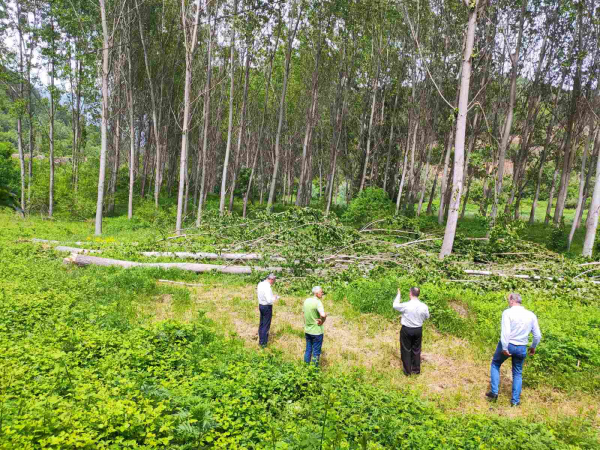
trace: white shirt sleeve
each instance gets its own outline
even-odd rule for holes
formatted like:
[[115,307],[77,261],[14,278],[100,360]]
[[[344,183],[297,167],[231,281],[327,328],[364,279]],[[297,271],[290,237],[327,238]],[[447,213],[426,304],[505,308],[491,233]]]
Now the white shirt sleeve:
[[531,347],[535,349],[541,340],[542,335],[539,326],[537,317],[534,314],[533,321],[532,331],[533,335],[533,341]]
[[400,302],[400,294],[398,293],[394,300],[393,304],[393,308],[397,311],[401,313],[404,313],[405,309],[405,304],[401,303]]
[[423,320],[426,320],[430,318],[430,315],[429,310],[427,305],[424,305],[423,318]]
[[508,347],[511,333],[511,328],[509,314],[509,308],[503,312],[502,316],[501,327],[501,341],[502,349],[508,351]]

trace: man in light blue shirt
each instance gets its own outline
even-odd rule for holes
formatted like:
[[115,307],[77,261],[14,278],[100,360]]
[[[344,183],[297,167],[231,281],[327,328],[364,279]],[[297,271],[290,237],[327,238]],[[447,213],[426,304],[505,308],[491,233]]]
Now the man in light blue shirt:
[[491,390],[486,393],[487,397],[494,400],[498,398],[500,375],[500,367],[508,358],[512,358],[512,371],[513,379],[511,405],[517,407],[520,403],[520,397],[522,386],[522,371],[527,352],[528,334],[533,333],[533,341],[528,354],[533,355],[541,339],[541,333],[536,315],[522,306],[522,300],[520,295],[516,293],[510,293],[507,298],[510,307],[502,313],[501,332],[501,337],[491,363]]

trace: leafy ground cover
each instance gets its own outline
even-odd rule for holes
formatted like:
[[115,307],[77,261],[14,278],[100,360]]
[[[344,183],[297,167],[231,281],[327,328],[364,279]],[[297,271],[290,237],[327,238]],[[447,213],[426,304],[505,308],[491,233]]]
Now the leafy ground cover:
[[[115,255],[136,257],[140,249],[162,244],[167,248],[203,250],[230,248],[234,242],[251,241],[241,251],[276,248],[287,257],[289,266],[302,266],[282,279],[281,291],[296,298],[314,282],[327,281],[332,300],[344,313],[350,327],[365,314],[387,324],[391,318],[389,304],[396,288],[431,279],[423,286],[424,298],[430,305],[439,336],[458,336],[483,351],[497,340],[499,317],[504,306],[502,295],[508,288],[531,289],[523,292],[528,306],[539,314],[545,343],[527,368],[528,385],[548,394],[553,387],[565,392],[597,394],[598,334],[597,290],[591,285],[536,283],[498,278],[457,287],[447,282],[463,263],[472,264],[486,250],[465,240],[464,252],[453,261],[438,263],[426,256],[427,247],[403,252],[404,266],[386,260],[352,265],[326,281],[305,269],[319,267],[318,257],[293,264],[309,248],[317,248],[317,256],[351,245],[355,256],[379,254],[408,239],[391,237],[390,229],[408,231],[436,246],[435,230],[427,220],[382,223],[381,244],[365,243],[359,228],[353,230],[338,221],[291,210],[271,223],[256,215],[242,227],[239,218],[212,219],[183,241],[170,242],[152,218],[129,223],[120,217],[108,219],[102,241],[91,237],[91,223],[16,219],[12,214],[0,213],[0,276],[2,280],[0,310],[0,444],[8,448],[320,448],[447,448],[597,448],[597,410],[569,416],[509,417],[488,410],[463,412],[423,398],[419,384],[389,388],[385,372],[353,370],[353,355],[346,354],[345,370],[336,370],[333,363],[319,373],[277,352],[259,352],[244,344],[244,336],[210,318],[210,307],[195,308],[195,294],[185,287],[156,283],[157,279],[172,279],[214,286],[225,283],[241,290],[253,285],[259,275],[240,278],[151,270],[63,266],[61,256],[48,245],[28,242],[33,237],[71,241],[85,241]],[[181,318],[157,314],[159,298],[184,314]],[[298,236],[288,232],[291,221],[303,225],[312,221],[320,225],[309,226]],[[281,333],[302,341],[297,327],[291,325]],[[231,309],[249,307],[228,294],[220,300],[231,300]],[[469,228],[485,230],[483,223],[474,219]],[[501,256],[486,264],[503,265]],[[253,243],[267,234],[272,241]],[[571,288],[568,298],[558,296]],[[511,239],[506,233],[499,240]]]

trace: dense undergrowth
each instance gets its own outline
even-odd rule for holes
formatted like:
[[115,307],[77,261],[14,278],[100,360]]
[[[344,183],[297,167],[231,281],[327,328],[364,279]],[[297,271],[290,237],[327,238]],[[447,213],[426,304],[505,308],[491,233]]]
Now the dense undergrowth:
[[[346,448],[472,448],[519,449],[597,448],[598,442],[586,417],[555,423],[541,421],[537,423],[487,416],[462,416],[442,413],[408,390],[390,391],[365,383],[360,373],[332,376],[298,364],[286,362],[278,355],[246,349],[238,338],[221,335],[216,325],[200,315],[191,323],[158,322],[139,314],[140,305],[168,292],[179,302],[190,301],[185,289],[157,286],[156,278],[196,279],[195,275],[151,269],[77,268],[62,265],[54,250],[21,241],[24,232],[34,233],[40,223],[15,221],[12,215],[1,213],[0,242],[0,368],[0,447],[10,449],[45,448],[166,448],[174,449],[211,448],[325,449]],[[56,238],[77,232],[78,225],[56,222],[48,225]],[[431,297],[434,315],[443,312]],[[212,275],[206,274],[201,279],[210,283]]]

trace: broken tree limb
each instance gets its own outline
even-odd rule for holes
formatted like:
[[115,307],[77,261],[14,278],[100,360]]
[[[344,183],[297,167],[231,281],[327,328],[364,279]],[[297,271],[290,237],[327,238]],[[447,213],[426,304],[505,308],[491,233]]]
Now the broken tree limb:
[[579,264],[579,268],[580,267],[595,265],[600,265],[600,261],[594,261],[596,262],[591,262],[587,263]]
[[73,253],[62,261],[66,264],[74,264],[80,266],[95,265],[109,267],[120,267],[124,268],[141,267],[145,267],[169,269],[177,269],[191,271],[198,273],[207,272],[214,270],[222,273],[237,274],[250,274],[254,271],[269,272],[280,272],[284,269],[280,267],[261,267],[239,266],[228,266],[208,264],[186,263],[144,263],[91,256]]
[[[494,273],[490,271],[476,270],[464,270],[464,273],[471,275],[494,276],[513,278],[525,279],[536,280],[546,280],[558,282],[564,280],[564,278],[545,277],[533,275],[533,276],[528,275],[512,274],[507,274],[499,272]],[[600,281],[596,281],[584,279],[576,279],[576,277],[573,281],[578,280],[576,281],[583,282],[587,282],[595,284],[600,284]]]

